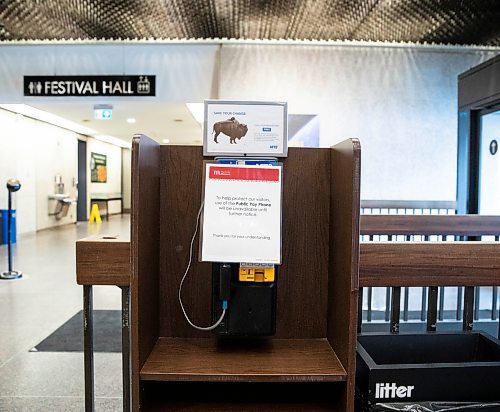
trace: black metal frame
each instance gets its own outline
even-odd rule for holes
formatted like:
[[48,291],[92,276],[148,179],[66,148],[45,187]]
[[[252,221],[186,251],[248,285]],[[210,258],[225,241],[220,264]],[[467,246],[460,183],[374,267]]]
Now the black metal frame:
[[[444,305],[444,295],[445,287],[422,287],[421,314],[421,321],[426,323],[426,331],[436,333],[438,321],[443,321],[445,316]],[[457,299],[456,320],[463,321],[463,331],[472,331],[474,320],[479,320],[479,287],[469,287],[457,286]],[[401,311],[401,288],[386,287],[385,299],[386,303],[384,312],[385,322],[389,323],[389,332],[398,333],[400,329]],[[372,319],[372,305],[373,287],[359,288],[358,315],[358,333],[362,333],[363,317],[363,298],[365,294],[368,305],[365,322],[370,323]],[[491,319],[496,321],[499,311],[497,307],[498,287],[493,286]],[[403,312],[402,316],[404,321],[408,320],[409,287],[403,287]],[[370,201],[366,208],[370,209],[369,205],[380,212],[383,209],[393,209],[379,206],[387,201]],[[482,237],[474,236],[454,236],[454,241],[479,241]],[[412,202],[407,202],[396,205],[416,211]],[[369,235],[362,235],[362,240],[374,241],[379,236]],[[433,202],[423,202],[434,211],[440,212],[444,209],[435,209]],[[444,242],[448,235],[435,235]],[[432,236],[426,235],[422,237],[424,241],[430,241]],[[406,241],[412,241],[412,235],[404,235]],[[394,235],[386,235],[388,240],[394,240]],[[500,317],[498,318],[499,328],[498,335],[500,339]],[[495,241],[500,241],[500,236],[495,236]],[[407,213],[406,209],[403,214]]]
[[[95,408],[94,377],[94,356],[93,333],[93,285],[83,285],[83,315],[84,337],[84,368],[85,390],[85,412],[94,412]],[[131,369],[130,346],[130,286],[121,286],[122,308],[122,365],[123,387],[123,412],[131,412],[131,378],[130,373]]]

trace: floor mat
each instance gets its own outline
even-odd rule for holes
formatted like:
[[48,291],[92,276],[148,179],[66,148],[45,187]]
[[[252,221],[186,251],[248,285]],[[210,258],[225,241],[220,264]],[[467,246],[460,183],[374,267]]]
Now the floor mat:
[[[31,351],[58,352],[83,352],[83,314],[81,310],[50,335],[34,347]],[[121,310],[94,310],[94,352],[121,352]]]

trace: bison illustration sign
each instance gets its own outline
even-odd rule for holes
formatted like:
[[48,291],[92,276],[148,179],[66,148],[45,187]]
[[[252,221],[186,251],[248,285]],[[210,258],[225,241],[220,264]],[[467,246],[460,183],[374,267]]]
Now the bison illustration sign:
[[236,139],[240,139],[247,134],[248,128],[246,124],[242,124],[237,121],[234,117],[230,118],[230,119],[214,123],[213,128],[213,133],[215,133],[214,139],[215,143],[219,143],[217,139],[220,133],[227,135],[230,139],[230,144],[236,144]]

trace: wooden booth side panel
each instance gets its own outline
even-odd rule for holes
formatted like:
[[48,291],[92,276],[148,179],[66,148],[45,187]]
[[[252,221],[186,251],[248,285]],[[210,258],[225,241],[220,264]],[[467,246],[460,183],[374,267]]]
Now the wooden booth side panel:
[[[330,149],[308,149],[290,148],[288,158],[284,160],[283,185],[282,248],[283,265],[279,266],[278,281],[277,325],[276,338],[317,338],[326,337],[326,317],[329,250],[330,187]],[[187,266],[190,241],[196,227],[196,218],[201,202],[204,164],[201,147],[187,146],[162,146],[161,192],[160,269],[160,336],[171,337],[211,337],[210,332],[199,332],[190,327],[184,318],[179,305],[177,294],[180,280]],[[211,324],[211,264],[198,262],[200,230],[194,243],[192,264],[183,288],[183,301],[190,317],[196,324],[207,325]]]
[[289,148],[288,157],[284,162],[283,178],[282,217],[282,263],[278,272],[277,338],[326,338],[326,316],[328,285],[329,236],[330,208],[330,154],[328,149],[313,149]]
[[131,290],[131,311],[132,403],[134,412],[139,410],[140,387],[139,382],[140,370],[157,340],[158,336],[158,288],[159,256],[159,208],[160,204],[159,191],[160,147],[158,143],[145,136],[138,135],[133,138],[132,151],[132,187],[131,232],[131,261],[132,267]]
[[[182,313],[178,298],[179,284],[188,264],[190,243],[196,227],[196,220],[202,199],[202,186],[204,167],[202,147],[192,146],[162,146],[161,184],[160,229],[160,317],[160,335],[167,337],[213,337],[210,332],[197,331],[188,324]],[[183,287],[182,299],[188,315],[195,324],[206,326],[211,325],[211,264],[199,262],[199,249],[201,234],[202,216],[200,216],[198,233],[194,242],[191,266]]]
[[359,222],[360,200],[360,145],[357,138],[340,143],[331,149],[331,213],[330,236],[330,259],[328,309],[328,328],[327,337],[348,375],[344,399],[345,404],[343,410],[352,411],[354,407],[354,389],[357,309],[359,258]]

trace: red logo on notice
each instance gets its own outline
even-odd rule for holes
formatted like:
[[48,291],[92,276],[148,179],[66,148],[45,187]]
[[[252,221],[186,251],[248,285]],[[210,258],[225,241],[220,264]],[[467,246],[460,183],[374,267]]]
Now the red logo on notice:
[[212,179],[238,180],[253,181],[270,181],[277,182],[279,178],[279,169],[275,168],[256,168],[234,167],[229,167],[211,166],[209,169],[209,178]]

